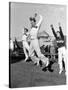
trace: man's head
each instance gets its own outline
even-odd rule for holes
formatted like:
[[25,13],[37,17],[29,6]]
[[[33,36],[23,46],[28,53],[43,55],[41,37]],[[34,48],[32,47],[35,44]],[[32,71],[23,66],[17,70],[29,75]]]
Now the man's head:
[[24,27],[24,33],[27,33],[28,31],[28,29]]
[[36,19],[31,17],[29,18],[31,25],[31,27],[34,27],[36,24]]
[[58,38],[59,36],[60,38],[60,32],[58,31],[56,33]]

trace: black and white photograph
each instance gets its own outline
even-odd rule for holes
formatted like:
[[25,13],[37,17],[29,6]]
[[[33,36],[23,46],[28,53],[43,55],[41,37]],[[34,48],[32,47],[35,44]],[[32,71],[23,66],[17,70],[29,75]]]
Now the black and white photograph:
[[66,21],[67,17],[66,16],[66,5],[50,4],[33,3],[17,2],[9,2],[9,87],[12,88],[17,88],[32,87],[47,86],[66,85],[66,80],[67,71],[66,63],[67,65],[66,50],[67,49],[66,42]]

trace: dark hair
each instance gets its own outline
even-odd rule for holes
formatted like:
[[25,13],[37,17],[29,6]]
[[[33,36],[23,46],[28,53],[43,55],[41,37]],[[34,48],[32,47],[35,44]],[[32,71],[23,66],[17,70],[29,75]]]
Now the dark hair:
[[23,29],[27,31],[25,32],[28,32],[28,29],[26,28]]
[[29,20],[32,21],[36,22],[36,19],[31,17],[30,16]]
[[60,33],[60,31],[55,32],[58,33]]

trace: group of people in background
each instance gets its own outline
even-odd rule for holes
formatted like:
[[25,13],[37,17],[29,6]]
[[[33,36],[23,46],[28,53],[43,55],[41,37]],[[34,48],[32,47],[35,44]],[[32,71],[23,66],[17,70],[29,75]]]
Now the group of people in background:
[[[25,56],[25,61],[24,59],[25,63],[30,57],[31,59],[35,65],[39,66],[44,65],[45,65],[45,68],[48,67],[49,63],[49,58],[44,56],[44,54],[42,54],[39,43],[38,37],[38,33],[42,24],[43,20],[43,19],[42,15],[38,15],[39,14],[35,13],[34,16],[29,18],[29,19],[31,26],[29,31],[28,29],[24,27],[23,31],[24,31],[23,35],[22,36],[22,40],[23,48]],[[52,31],[57,43],[58,49],[58,61],[59,69],[59,73],[60,75],[63,71],[63,67],[62,60],[64,61],[65,65],[65,72],[66,70],[66,50],[65,41],[65,37],[64,37],[60,23],[59,24],[59,31],[55,32],[54,26],[52,25],[50,25]],[[37,23],[37,17],[39,16],[39,20]],[[12,45],[12,40],[11,43]]]

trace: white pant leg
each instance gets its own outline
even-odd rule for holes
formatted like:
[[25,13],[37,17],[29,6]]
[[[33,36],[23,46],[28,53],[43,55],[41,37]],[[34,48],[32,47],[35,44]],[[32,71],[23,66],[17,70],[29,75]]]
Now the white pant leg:
[[32,44],[33,48],[38,56],[39,57],[40,57],[41,53],[39,44],[37,39],[33,40],[32,39]]
[[66,59],[66,50],[64,46],[62,49],[62,55],[65,65],[65,71],[66,69],[66,62],[67,64]]
[[45,65],[46,63],[48,60],[49,59],[45,57],[41,52],[39,44],[38,39],[34,39],[36,40],[32,40],[33,47],[39,58],[39,60],[41,60]]
[[23,47],[25,47],[29,52],[29,46],[28,42],[23,41]]
[[[28,58],[29,48],[29,46],[27,42],[23,41],[23,47],[24,53],[26,57],[27,58]],[[27,52],[28,49],[28,54]]]
[[34,50],[32,41],[31,41],[29,49],[29,56],[31,56],[29,57],[34,56]]
[[34,44],[33,46],[33,40],[31,40],[29,51],[29,55],[34,63],[37,63],[39,66],[39,58],[34,55],[34,46],[33,48]]
[[28,58],[28,55],[25,47],[23,47],[24,53],[25,54],[25,58]]
[[62,58],[63,51],[62,47],[58,49],[58,60],[59,68],[62,72],[63,69],[62,60],[63,56]]

